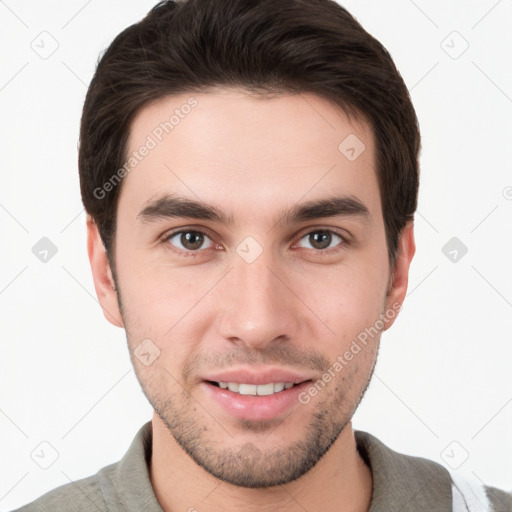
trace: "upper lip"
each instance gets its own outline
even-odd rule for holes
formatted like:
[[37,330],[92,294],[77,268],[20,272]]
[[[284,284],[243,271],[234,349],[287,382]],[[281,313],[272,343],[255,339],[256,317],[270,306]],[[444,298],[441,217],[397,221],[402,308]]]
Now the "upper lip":
[[311,379],[313,377],[306,375],[297,373],[290,370],[274,368],[267,368],[258,370],[253,367],[247,368],[232,369],[213,374],[213,373],[203,377],[205,381],[243,383],[258,385],[272,383],[292,383],[297,384]]

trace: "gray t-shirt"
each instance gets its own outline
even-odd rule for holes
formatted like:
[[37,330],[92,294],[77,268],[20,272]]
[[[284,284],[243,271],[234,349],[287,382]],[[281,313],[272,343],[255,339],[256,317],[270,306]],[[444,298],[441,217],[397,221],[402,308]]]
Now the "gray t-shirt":
[[[372,471],[373,479],[372,501],[368,512],[448,512],[452,511],[463,512],[512,512],[512,494],[492,487],[464,487],[465,480],[453,481],[451,473],[441,465],[427,459],[409,456],[393,451],[371,434],[356,430],[355,434],[358,451]],[[141,427],[124,457],[118,462],[102,468],[97,474],[59,487],[47,493],[31,503],[12,512],[162,512],[152,487],[149,472],[152,444],[152,434],[151,421]]]

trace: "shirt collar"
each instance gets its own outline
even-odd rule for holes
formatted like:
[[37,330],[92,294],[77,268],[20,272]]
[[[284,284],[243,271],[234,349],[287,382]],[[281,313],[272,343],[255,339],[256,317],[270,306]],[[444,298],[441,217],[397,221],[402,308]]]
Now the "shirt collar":
[[450,511],[452,506],[451,478],[449,472],[442,466],[430,460],[418,457],[401,454],[389,448],[381,441],[367,432],[354,430],[357,448],[362,458],[371,469],[373,477],[373,487],[372,498],[369,512],[392,512],[413,510],[417,512]]
[[[117,492],[122,505],[121,510],[125,510],[128,512],[139,512],[143,510],[146,512],[164,512],[159,504],[150,480],[150,464],[152,449],[152,424],[150,420],[140,428],[126,453],[119,463],[117,473]],[[116,507],[111,510],[117,510]]]

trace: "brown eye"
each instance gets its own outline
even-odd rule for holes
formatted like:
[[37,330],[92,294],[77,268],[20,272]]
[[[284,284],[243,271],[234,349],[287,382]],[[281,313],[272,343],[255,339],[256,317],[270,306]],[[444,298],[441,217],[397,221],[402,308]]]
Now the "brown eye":
[[[171,234],[166,240],[170,242],[171,245],[183,251],[198,251],[200,248],[204,249],[211,247],[213,243],[206,234],[195,230],[185,230],[187,231],[182,231]],[[205,241],[210,241],[210,245],[204,248]]]
[[[305,247],[317,250],[323,250],[327,249],[332,248],[344,241],[342,237],[332,231],[328,230],[317,230],[311,232],[304,236],[301,240],[306,240],[310,245],[310,247]],[[334,241],[335,245],[331,245]]]

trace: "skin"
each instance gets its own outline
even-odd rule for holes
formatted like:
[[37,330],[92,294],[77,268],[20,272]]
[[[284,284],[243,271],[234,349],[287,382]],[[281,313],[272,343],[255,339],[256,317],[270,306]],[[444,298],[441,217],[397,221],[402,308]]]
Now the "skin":
[[[200,383],[206,373],[229,367],[260,368],[287,368],[319,378],[348,349],[355,338],[406,296],[409,267],[415,251],[412,221],[401,232],[396,265],[389,265],[380,196],[375,168],[375,144],[370,126],[363,120],[349,119],[340,108],[313,94],[285,95],[270,99],[251,98],[244,90],[215,88],[206,93],[175,95],[144,107],[132,123],[128,153],[140,147],[154,128],[193,95],[199,104],[124,178],[118,204],[115,249],[116,272],[113,276],[95,223],[88,219],[88,250],[98,299],[109,322],[125,329],[132,360],[142,389],[153,406],[153,452],[149,471],[158,501],[165,511],[192,510],[204,511],[367,511],[371,502],[372,474],[358,453],[351,420],[372,376],[382,331],[392,326],[392,320],[307,404],[296,403],[285,415],[266,421],[243,421],[233,417],[208,397]],[[214,221],[172,217],[145,223],[137,216],[147,203],[164,192],[207,202],[234,218],[231,226]],[[335,194],[356,196],[368,209],[371,217],[345,216],[314,219],[289,225],[274,218],[284,208]],[[367,148],[355,161],[349,161],[337,148],[349,134],[355,134]],[[183,239],[168,236],[183,227],[208,233],[199,249],[183,244]],[[264,251],[249,265],[235,249],[248,236],[252,236]],[[145,366],[133,353],[145,338],[161,351],[152,364]],[[323,249],[310,235],[322,229],[335,232]]]

